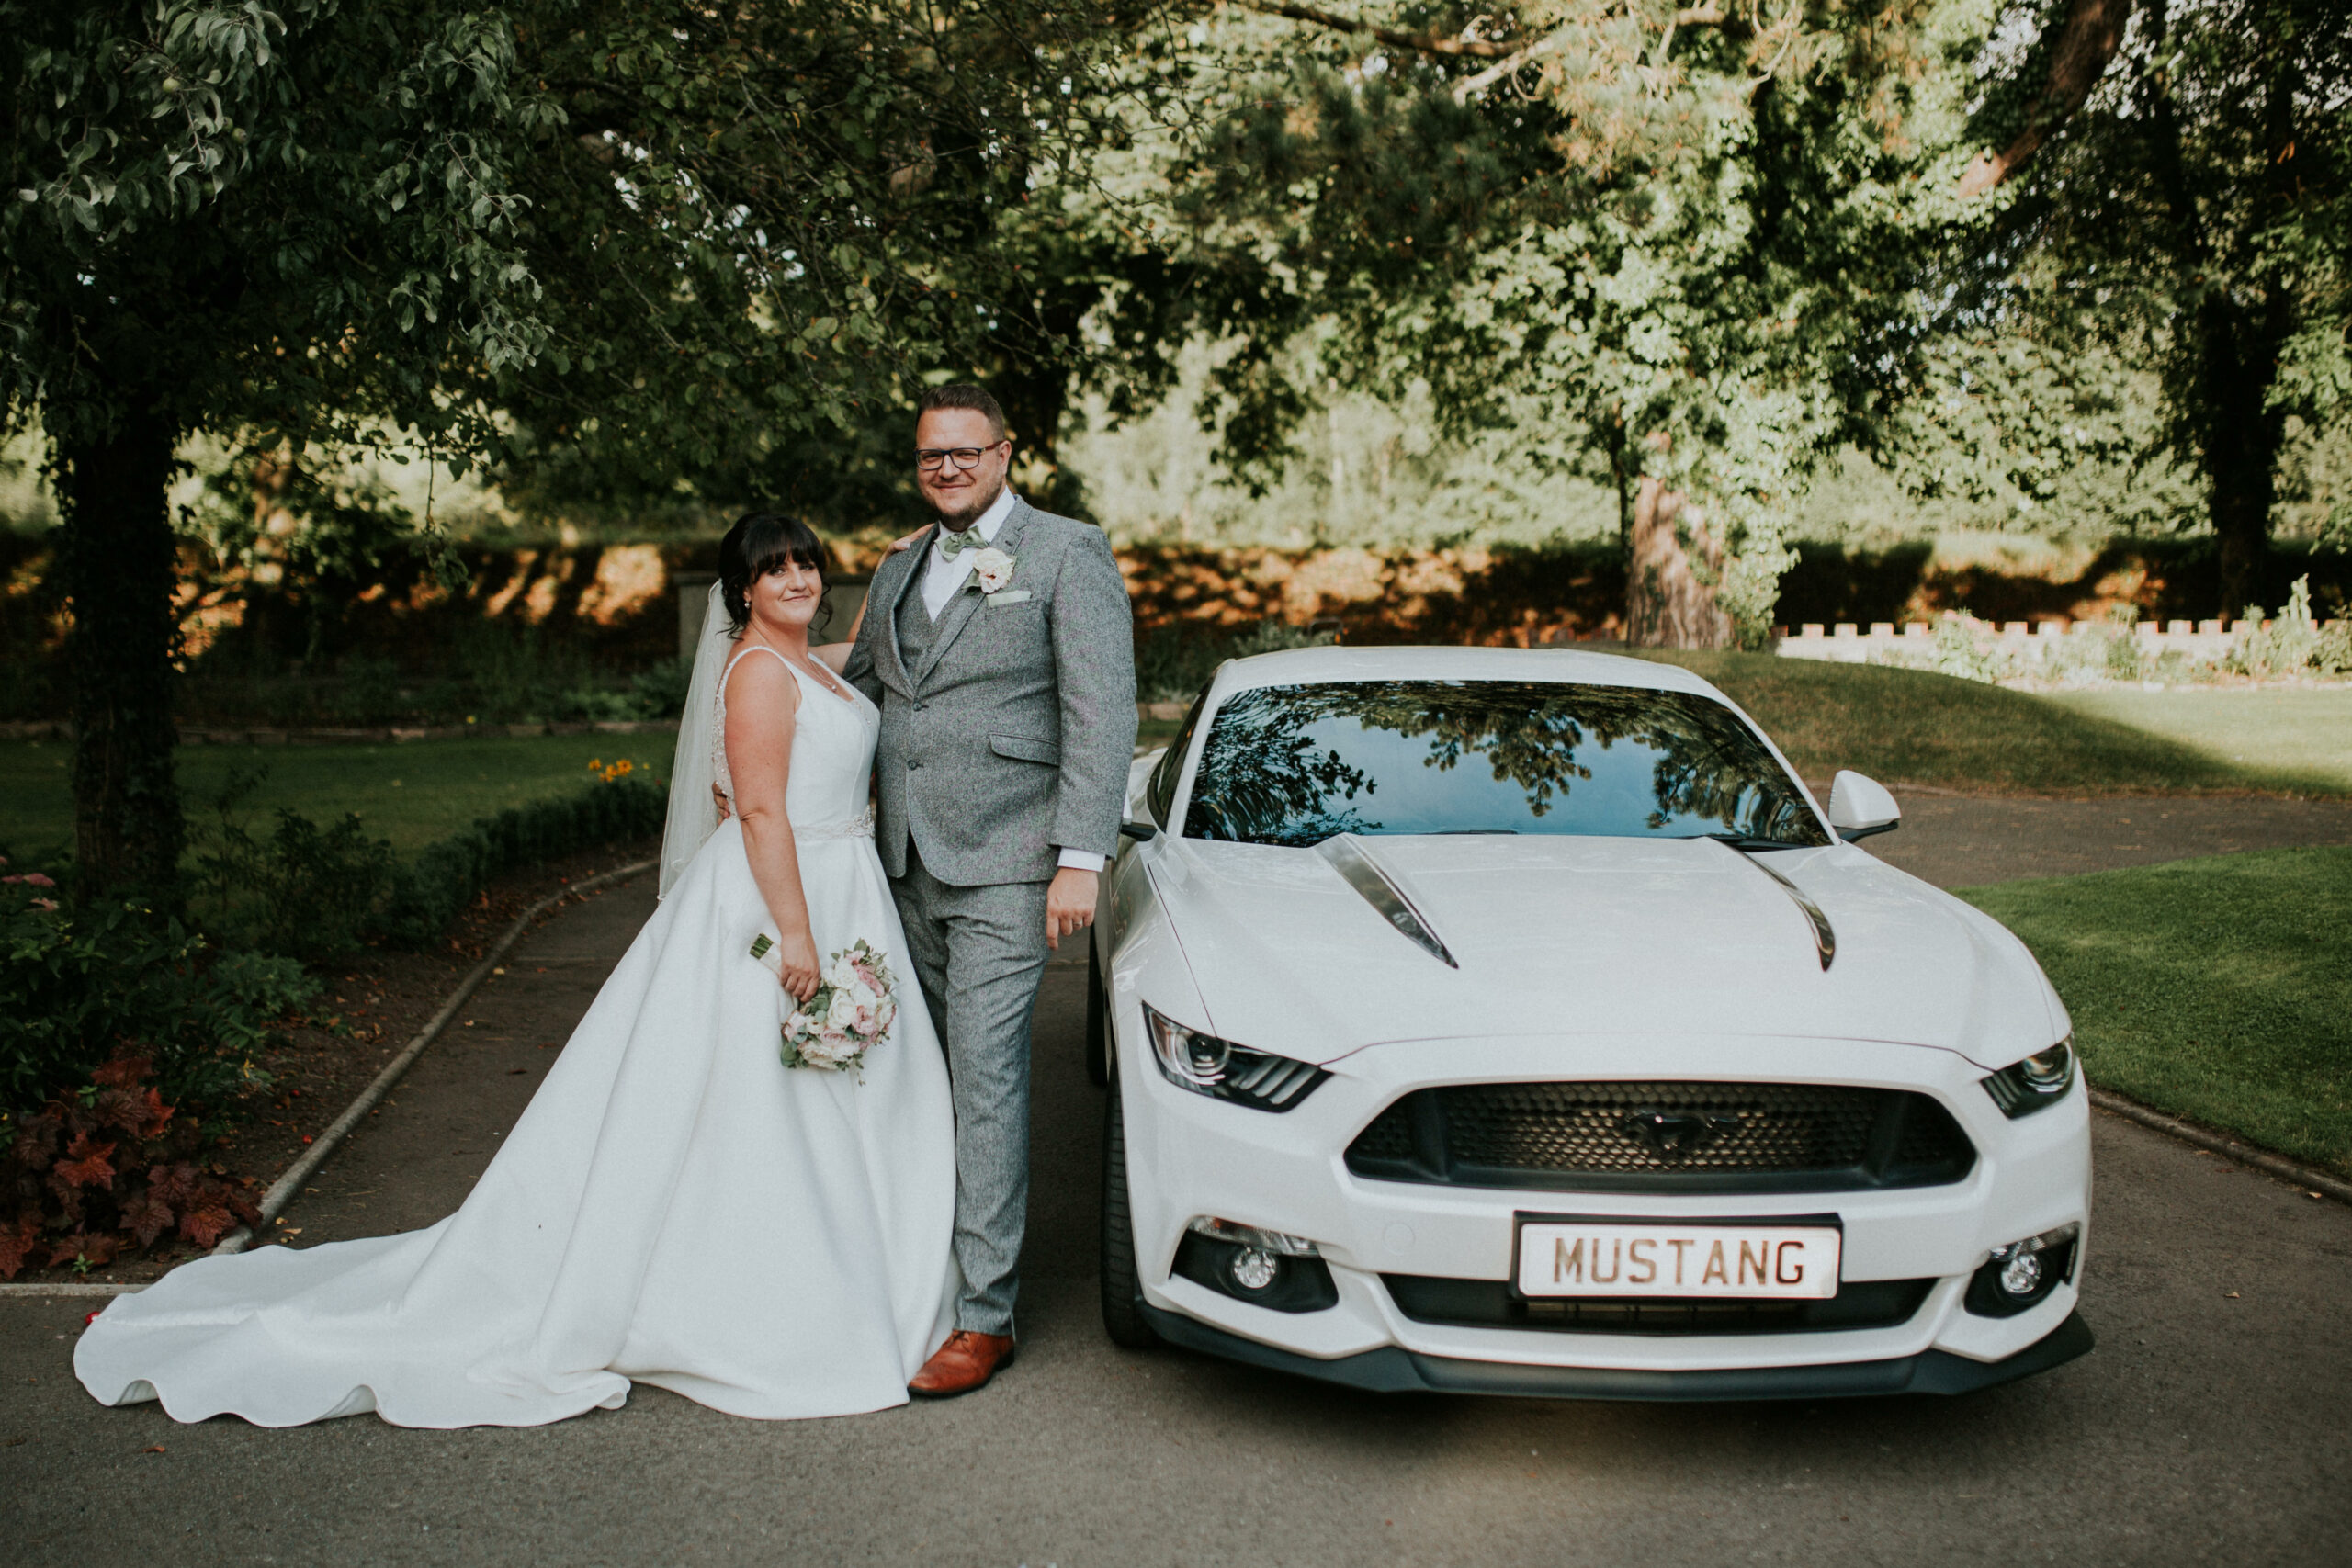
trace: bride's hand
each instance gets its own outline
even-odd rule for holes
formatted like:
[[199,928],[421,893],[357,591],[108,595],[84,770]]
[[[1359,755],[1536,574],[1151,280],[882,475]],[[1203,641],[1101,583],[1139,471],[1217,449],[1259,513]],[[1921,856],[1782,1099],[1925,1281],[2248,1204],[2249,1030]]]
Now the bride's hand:
[[715,783],[711,791],[718,813],[718,819],[721,824],[728,820],[731,815],[731,806],[727,796]]
[[889,547],[888,553],[894,554],[903,552],[913,547],[930,528],[927,525],[894,541]]
[[820,976],[819,961],[812,937],[806,932],[782,936],[776,953],[781,968],[783,987],[799,1003],[805,1003],[819,988]]

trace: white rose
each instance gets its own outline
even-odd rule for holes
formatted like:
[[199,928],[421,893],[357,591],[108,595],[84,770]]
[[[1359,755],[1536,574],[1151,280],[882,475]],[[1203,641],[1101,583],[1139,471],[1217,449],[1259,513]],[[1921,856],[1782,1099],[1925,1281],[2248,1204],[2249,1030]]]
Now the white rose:
[[846,1031],[858,1016],[859,1005],[848,989],[836,990],[826,1011],[824,1022],[828,1032]]
[[974,558],[975,576],[984,594],[994,594],[1009,584],[1012,578],[1015,565],[1014,558],[1006,552],[994,547],[989,547],[977,553]]
[[849,987],[856,983],[858,978],[857,972],[846,953],[837,956],[823,976],[825,984],[837,988]]

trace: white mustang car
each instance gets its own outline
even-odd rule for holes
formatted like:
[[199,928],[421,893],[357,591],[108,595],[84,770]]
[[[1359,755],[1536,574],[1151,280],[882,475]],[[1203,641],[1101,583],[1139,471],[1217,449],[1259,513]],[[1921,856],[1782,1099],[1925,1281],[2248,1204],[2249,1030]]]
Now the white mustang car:
[[1571,650],[1330,647],[1225,664],[1164,752],[1140,760],[1095,942],[1090,1040],[1107,1094],[1102,1271],[1105,1326],[1120,1345],[1173,1344],[1364,1388],[1640,1399],[1734,1399],[1967,1391],[2045,1370],[2091,1348],[2075,1307],[2090,1209],[2089,1130],[2064,1009],[2022,944],[1994,920],[1849,842],[1897,825],[1894,797],[1858,773],[1838,774],[1826,816],[1755,724],[1710,684],[1678,667]]

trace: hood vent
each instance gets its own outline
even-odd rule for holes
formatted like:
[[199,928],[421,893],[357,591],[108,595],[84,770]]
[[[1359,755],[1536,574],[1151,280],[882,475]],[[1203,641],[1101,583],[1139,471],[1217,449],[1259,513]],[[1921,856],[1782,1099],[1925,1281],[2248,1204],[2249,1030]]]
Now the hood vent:
[[1793,883],[1751,853],[1735,845],[1727,845],[1746,862],[1773,880],[1801,909],[1811,924],[1821,969],[1825,972],[1830,967],[1836,954],[1836,940],[1834,931],[1822,909]]
[[1340,834],[1323,840],[1315,851],[1398,932],[1446,964],[1458,970],[1459,964],[1419,912],[1386,873],[1368,855],[1352,834]]

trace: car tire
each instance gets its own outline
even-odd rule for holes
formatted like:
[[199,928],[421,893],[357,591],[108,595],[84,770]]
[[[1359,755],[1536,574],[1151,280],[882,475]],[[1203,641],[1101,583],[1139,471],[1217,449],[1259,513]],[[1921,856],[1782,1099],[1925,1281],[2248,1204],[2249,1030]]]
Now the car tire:
[[1095,928],[1090,928],[1089,975],[1087,993],[1085,1045],[1087,1072],[1091,1082],[1099,1089],[1109,1082],[1110,1047],[1106,991],[1102,982]]
[[1144,1314],[1128,1192],[1122,1098],[1114,1074],[1106,1092],[1101,1214],[1100,1271],[1102,1317],[1106,1332],[1114,1344],[1128,1349],[1150,1348],[1161,1342]]

